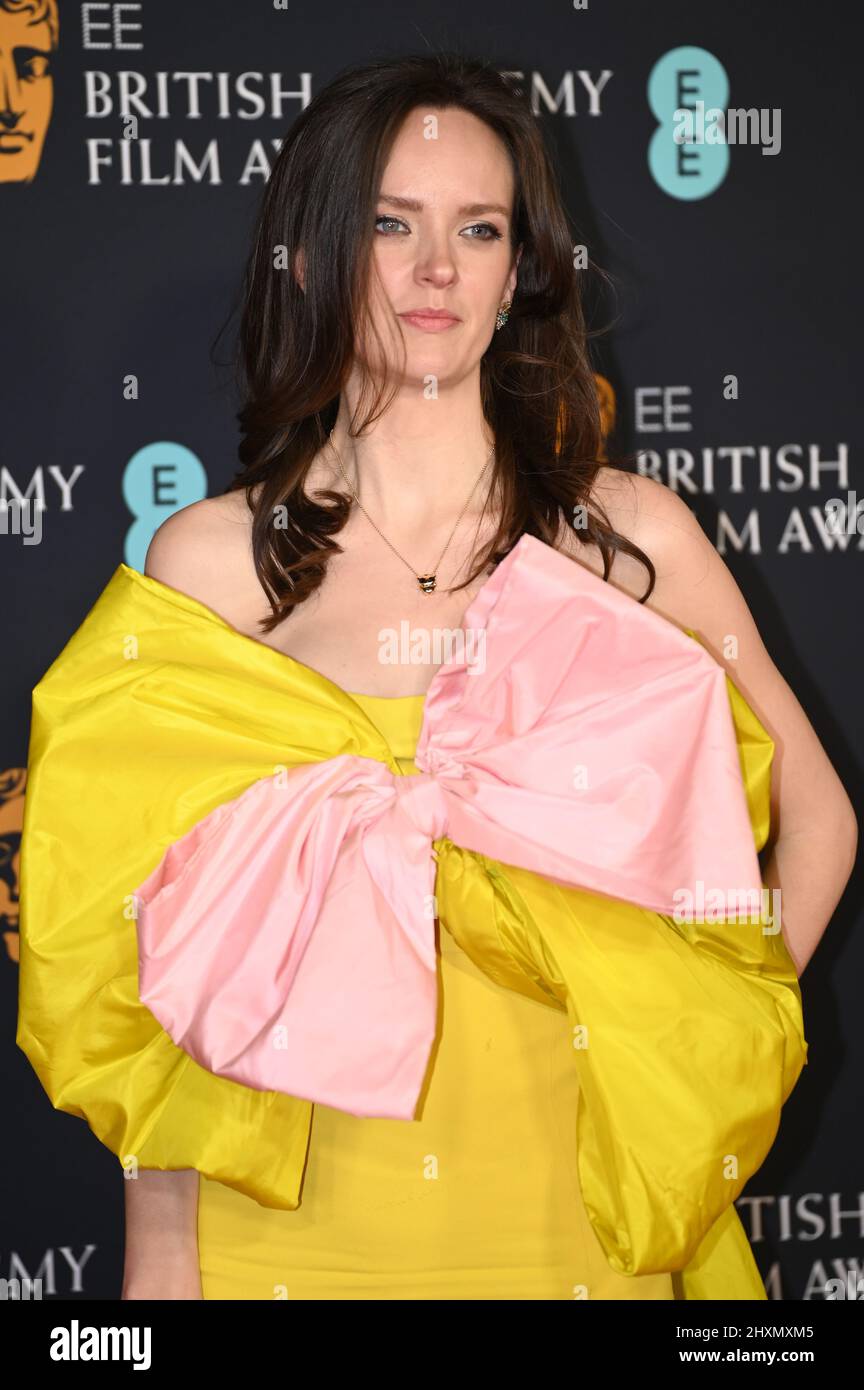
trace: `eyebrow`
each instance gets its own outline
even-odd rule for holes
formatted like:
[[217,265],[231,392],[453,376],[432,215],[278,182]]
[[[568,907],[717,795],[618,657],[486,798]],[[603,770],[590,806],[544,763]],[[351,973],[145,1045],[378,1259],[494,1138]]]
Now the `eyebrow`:
[[[457,216],[478,216],[493,213],[498,213],[506,217],[510,216],[510,210],[505,206],[495,203],[471,203],[457,209]],[[409,211],[421,212],[424,206],[422,202],[418,200],[386,194],[381,192],[378,200]]]

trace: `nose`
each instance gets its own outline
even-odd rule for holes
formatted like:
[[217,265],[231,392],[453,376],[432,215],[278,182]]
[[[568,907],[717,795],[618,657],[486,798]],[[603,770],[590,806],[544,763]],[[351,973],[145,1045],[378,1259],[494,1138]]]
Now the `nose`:
[[423,239],[417,257],[415,268],[415,277],[420,284],[433,284],[437,286],[443,286],[452,282],[455,276],[455,269],[453,257],[446,234],[434,232]]

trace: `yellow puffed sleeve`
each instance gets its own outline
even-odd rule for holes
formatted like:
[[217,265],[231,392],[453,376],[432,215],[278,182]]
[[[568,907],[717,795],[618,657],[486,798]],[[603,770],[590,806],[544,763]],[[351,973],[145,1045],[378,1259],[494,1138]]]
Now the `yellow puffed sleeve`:
[[[486,859],[443,840],[439,842],[439,918],[476,963],[500,983],[567,1012],[580,1088],[578,1114],[572,1118],[581,1192],[588,1216],[612,1268],[625,1276],[682,1271],[688,1297],[741,1296],[723,1291],[749,1279],[756,1298],[765,1296],[733,1203],[773,1146],[784,1104],[807,1060],[801,996],[794,964],[770,909],[751,922],[685,923],[615,899],[557,884],[529,872]],[[746,700],[726,677],[756,849],[763,847],[769,831],[772,741]]]
[[235,631],[197,602],[121,565],[74,636],[34,690],[21,856],[20,984],[17,1039],[55,1107],[85,1119],[96,1136],[128,1167],[196,1170],[271,1207],[297,1207],[309,1135],[311,1103],[279,1093],[257,1091],[210,1073],[177,1047],[139,999],[134,891],[173,843],[214,808],[281,767],[346,752],[383,753],[376,743],[362,743],[329,688],[312,672]]

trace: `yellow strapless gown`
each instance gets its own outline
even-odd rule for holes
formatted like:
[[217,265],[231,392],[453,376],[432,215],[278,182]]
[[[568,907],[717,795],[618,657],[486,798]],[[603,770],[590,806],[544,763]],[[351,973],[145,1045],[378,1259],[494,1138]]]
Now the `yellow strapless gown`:
[[[573,1063],[571,1029],[566,1013],[499,986],[477,968],[444,927],[438,927],[439,1019],[419,1114],[411,1122],[359,1117],[315,1104],[300,1207],[294,1211],[267,1208],[225,1184],[200,1177],[199,1244],[204,1299],[446,1300],[673,1299],[681,1296],[677,1273],[622,1277],[610,1268],[583,1208],[576,1168],[577,1070]],[[393,748],[403,772],[417,773],[412,757],[421,726],[425,696],[392,698],[354,695]]]

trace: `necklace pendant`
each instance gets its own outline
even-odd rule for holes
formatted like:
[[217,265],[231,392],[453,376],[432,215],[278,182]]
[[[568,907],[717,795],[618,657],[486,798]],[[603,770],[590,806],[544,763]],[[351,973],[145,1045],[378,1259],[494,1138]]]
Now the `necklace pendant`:
[[434,574],[416,576],[419,587],[425,593],[432,593],[435,589],[437,576]]

